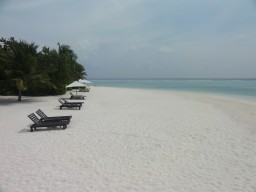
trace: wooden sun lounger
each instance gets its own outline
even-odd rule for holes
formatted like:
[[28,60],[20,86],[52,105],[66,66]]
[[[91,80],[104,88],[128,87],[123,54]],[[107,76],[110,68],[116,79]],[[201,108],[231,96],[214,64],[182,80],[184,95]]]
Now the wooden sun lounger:
[[76,103],[66,102],[62,99],[61,98],[57,100],[61,103],[60,107],[60,111],[63,107],[70,108],[78,108],[80,111],[81,106],[82,108],[82,103]]
[[69,122],[70,121],[42,121],[33,113],[31,113],[31,114],[27,116],[34,122],[34,124],[30,126],[31,132],[32,132],[38,128],[39,127],[58,127],[58,126],[63,128],[64,129],[66,128]]
[[70,101],[72,102],[69,101],[65,98],[59,98],[62,100],[66,103],[77,104],[81,104],[81,105],[85,102],[79,101]]
[[44,121],[67,121],[69,122],[72,117],[73,116],[53,116],[49,117],[40,109],[39,109],[35,112],[42,118],[39,120]]
[[70,99],[79,100],[84,100],[86,96],[84,95],[74,95],[71,91],[70,94],[71,95]]

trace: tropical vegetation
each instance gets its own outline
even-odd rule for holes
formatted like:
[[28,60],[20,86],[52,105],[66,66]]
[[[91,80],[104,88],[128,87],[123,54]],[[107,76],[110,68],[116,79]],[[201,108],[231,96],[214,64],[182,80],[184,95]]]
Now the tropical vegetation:
[[73,81],[85,78],[87,74],[84,67],[77,62],[77,56],[70,47],[70,46],[58,43],[58,49],[52,49],[46,46],[42,47],[41,51],[38,51],[39,46],[34,43],[29,43],[23,40],[17,40],[13,37],[7,39],[2,37],[0,40],[0,95],[19,95],[18,100],[21,100],[21,94],[33,96],[54,95],[64,94],[66,91],[65,86]]

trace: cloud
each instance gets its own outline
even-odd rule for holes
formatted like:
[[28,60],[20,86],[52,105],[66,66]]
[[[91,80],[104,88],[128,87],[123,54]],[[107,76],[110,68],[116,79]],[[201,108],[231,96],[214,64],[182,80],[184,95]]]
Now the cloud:
[[210,1],[200,0],[163,0],[159,1],[151,0],[132,0],[128,1],[112,0],[78,0],[74,1],[66,0],[26,0],[22,1],[11,0],[4,3],[0,13],[1,35],[10,36],[52,47],[56,46],[57,42],[70,45],[78,56],[79,62],[86,65],[89,76],[93,77],[138,76],[150,77],[155,76],[176,77],[193,76],[197,77],[204,76],[215,76],[224,75],[231,76],[243,71],[243,76],[251,76],[256,74],[252,63],[256,62],[253,54],[256,47],[255,37],[256,31],[256,21],[255,1],[246,1],[236,0],[230,1],[214,0]]
[[8,4],[6,4],[5,9],[8,11],[24,11],[34,9],[43,8],[43,7],[52,5],[57,3],[61,3],[62,0],[34,0],[36,1],[26,0],[21,1],[17,0],[10,0]]
[[158,53],[161,54],[167,54],[173,52],[173,50],[171,48],[163,46],[164,47],[160,47]]
[[83,39],[78,41],[78,43],[83,50],[88,51],[92,51],[96,49],[97,47],[97,42],[92,42],[92,41],[85,38]]

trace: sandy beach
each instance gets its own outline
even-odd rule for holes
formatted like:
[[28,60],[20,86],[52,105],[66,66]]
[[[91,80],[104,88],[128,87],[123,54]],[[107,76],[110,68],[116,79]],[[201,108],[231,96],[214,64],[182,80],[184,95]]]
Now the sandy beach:
[[[256,101],[247,99],[218,95],[183,92],[97,87],[91,87],[91,91],[86,96],[85,102],[81,110],[64,109],[59,111],[59,96],[37,97],[23,97],[22,102],[17,102],[17,97],[0,95],[0,192],[142,192],[256,192]],[[49,116],[66,115],[72,115],[71,122],[65,130],[59,129],[48,130],[42,129],[31,133],[29,125],[33,122],[26,116],[40,108]]]

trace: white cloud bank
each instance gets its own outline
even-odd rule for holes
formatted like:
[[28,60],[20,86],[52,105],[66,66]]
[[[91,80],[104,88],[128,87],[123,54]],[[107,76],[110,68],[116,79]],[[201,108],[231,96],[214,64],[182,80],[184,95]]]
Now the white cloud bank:
[[69,44],[77,54],[80,63],[85,65],[89,78],[146,77],[250,77],[256,77],[256,59],[254,55],[256,48],[255,36],[256,32],[256,10],[255,1],[251,0],[242,1],[238,0],[215,0],[211,1],[197,0],[193,1],[185,0],[163,0],[159,1],[151,0],[97,0],[93,1],[85,0],[72,1],[68,0],[27,0],[23,1],[11,0],[2,3],[0,14],[1,36],[6,37],[14,36],[19,39],[23,39],[52,47],[56,47],[57,42]]

